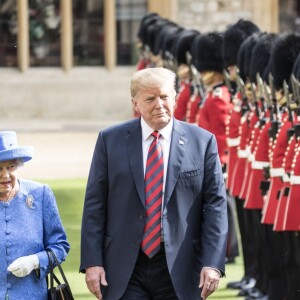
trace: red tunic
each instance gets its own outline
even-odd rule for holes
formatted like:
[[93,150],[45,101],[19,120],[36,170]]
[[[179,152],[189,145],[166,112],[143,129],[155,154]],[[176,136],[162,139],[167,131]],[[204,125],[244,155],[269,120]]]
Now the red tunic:
[[299,199],[300,191],[300,154],[299,156],[300,148],[300,142],[299,137],[296,142],[294,156],[292,162],[291,168],[292,168],[290,180],[290,186],[291,188],[288,196],[286,208],[283,225],[283,229],[286,231],[300,231],[300,197]]
[[253,160],[251,164],[251,172],[250,179],[247,191],[246,199],[244,207],[248,209],[262,209],[263,205],[263,197],[260,188],[261,181],[265,180],[263,168],[269,166],[268,148],[269,146],[269,129],[271,124],[269,120],[262,128],[259,136],[256,141],[256,145],[253,154]]
[[221,162],[223,165],[227,163],[227,147],[225,131],[226,125],[228,121],[228,117],[231,106],[230,98],[230,94],[227,87],[223,85],[218,85],[208,92],[206,99],[203,104],[199,107],[197,119],[198,119],[198,125],[214,134],[216,137],[218,147],[218,151]]
[[174,113],[174,117],[179,120],[184,121],[186,120],[187,108],[188,102],[190,98],[190,85],[189,81],[181,81],[179,91],[176,97],[176,105]]
[[256,125],[258,121],[258,117],[254,111],[254,110],[250,113],[249,118],[249,129],[247,133],[246,142],[246,149],[247,161],[245,167],[242,187],[239,196],[240,199],[245,199],[249,182],[250,176],[251,162],[252,164],[253,155],[251,151],[252,144],[254,135],[255,125]]
[[188,102],[187,107],[186,121],[193,124],[196,123],[196,117],[197,113],[201,100],[201,99],[197,92],[195,91],[191,96]]
[[288,117],[285,112],[282,117],[281,126],[278,130],[278,132],[276,135],[276,139],[272,147],[272,151],[270,155],[270,174],[271,180],[270,189],[267,195],[266,200],[263,207],[262,223],[267,224],[274,224],[274,221],[278,203],[279,196],[283,185],[281,178],[284,174],[284,169],[282,168],[283,160],[288,143],[287,131],[292,125],[290,121],[288,121]]
[[276,231],[283,231],[284,229],[284,218],[288,200],[288,196],[290,189],[290,179],[288,175],[291,172],[293,159],[294,157],[296,142],[295,136],[292,136],[288,142],[288,146],[285,152],[285,154],[282,167],[283,167],[285,174],[282,178],[283,183],[281,193],[279,199],[275,216],[274,224],[273,229]]
[[240,141],[240,145],[238,147],[238,158],[233,171],[233,177],[234,179],[232,183],[231,192],[232,196],[239,196],[241,189],[245,170],[247,154],[246,156],[246,142],[249,129],[249,125],[247,119],[250,112],[246,112],[245,115],[241,117],[241,121],[239,130],[241,139]]
[[143,57],[141,57],[138,61],[136,67],[136,69],[137,71],[142,70],[146,68],[147,68],[150,63],[150,60],[147,59]]
[[236,162],[238,158],[237,154],[238,150],[238,147],[240,143],[239,128],[241,120],[241,101],[238,97],[238,95],[236,95],[233,100],[233,107],[230,113],[228,123],[226,127],[226,136],[227,146],[229,150],[228,155],[228,159],[227,174],[228,174],[226,182],[226,186],[231,195],[232,192],[231,187],[234,179],[233,177],[233,173]]

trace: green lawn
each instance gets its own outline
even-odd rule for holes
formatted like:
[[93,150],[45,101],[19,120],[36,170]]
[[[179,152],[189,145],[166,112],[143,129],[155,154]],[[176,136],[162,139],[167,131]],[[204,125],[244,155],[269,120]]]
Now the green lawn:
[[[89,292],[86,287],[85,282],[84,275],[78,272],[79,267],[80,245],[80,232],[83,203],[86,181],[85,179],[79,179],[75,180],[54,180],[42,181],[48,184],[53,190],[56,197],[60,213],[67,235],[71,248],[68,256],[66,260],[62,265],[76,300],[82,300],[95,299]],[[222,279],[220,283],[219,288],[209,299],[236,300],[237,291],[233,290],[227,290],[225,287],[228,281],[238,280],[243,276],[242,261],[240,257],[235,264],[227,265],[226,272],[226,278]]]

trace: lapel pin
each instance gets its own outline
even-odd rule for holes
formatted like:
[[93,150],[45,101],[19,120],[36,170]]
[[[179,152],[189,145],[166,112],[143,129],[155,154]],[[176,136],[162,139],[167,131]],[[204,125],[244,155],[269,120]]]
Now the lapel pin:
[[180,140],[179,139],[179,144],[182,145],[184,145],[184,141]]
[[32,195],[29,195],[26,199],[26,204],[28,208],[33,209],[34,209],[33,205],[34,201],[34,199]]

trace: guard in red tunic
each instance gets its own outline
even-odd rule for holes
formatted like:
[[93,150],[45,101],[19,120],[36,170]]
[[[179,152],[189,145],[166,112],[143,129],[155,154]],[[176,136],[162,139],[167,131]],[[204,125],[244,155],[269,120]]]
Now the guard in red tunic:
[[223,72],[224,64],[221,50],[223,40],[221,34],[217,32],[213,32],[201,36],[198,42],[199,51],[196,60],[196,67],[203,79],[206,91],[206,96],[203,100],[198,110],[197,118],[197,122],[199,126],[211,132],[216,136],[220,160],[223,166],[226,166],[228,155],[225,130],[232,104],[231,104],[229,91],[224,82]]
[[[196,120],[199,126],[213,133],[216,137],[219,155],[224,171],[226,168],[227,159],[228,155],[225,130],[231,105],[230,96],[228,89],[224,84],[223,69],[224,67],[222,53],[222,45],[223,39],[221,34],[217,32],[212,32],[201,36],[198,40],[198,51],[197,56],[195,59],[195,65],[199,73],[201,74],[205,87],[206,94],[199,108]],[[228,237],[227,258],[232,260],[239,255],[238,249],[237,238],[234,219],[233,208],[230,201],[228,197],[229,233]]]
[[177,76],[179,80],[179,89],[176,100],[176,105],[174,113],[175,118],[182,121],[187,121],[188,104],[191,94],[192,78],[190,68],[191,61],[187,61],[187,53],[191,53],[191,49],[193,42],[200,33],[194,30],[184,30],[179,33],[172,47],[171,51],[174,58],[176,62],[177,68]]
[[[246,120],[246,116],[243,116],[245,112],[243,109],[242,101],[242,97],[239,91],[232,96],[233,102],[233,107],[229,121],[227,131],[227,144],[229,149],[228,168],[228,187],[231,195],[234,196],[236,208],[237,217],[241,235],[241,242],[243,254],[244,271],[244,275],[242,279],[238,281],[228,283],[227,287],[232,288],[253,287],[255,280],[254,281],[253,263],[250,258],[249,252],[251,249],[251,243],[247,237],[244,219],[243,202],[238,197],[239,191],[236,190],[239,188],[238,180],[243,178],[243,174],[236,172],[237,168],[237,162],[244,160],[244,162],[246,157],[242,158],[244,149],[241,135],[243,124],[246,131],[248,124],[244,124]],[[241,20],[228,27],[224,33],[223,54],[225,65],[232,81],[236,82],[236,70],[238,54],[242,42],[251,34],[260,30],[252,21]],[[241,157],[238,157],[238,151]],[[243,166],[240,171],[243,172]]]
[[[270,187],[264,203],[262,219],[262,223],[265,224],[266,232],[265,238],[268,240],[267,248],[268,254],[268,264],[269,288],[268,295],[270,299],[289,299],[286,294],[287,292],[286,275],[289,271],[286,272],[286,263],[285,259],[287,251],[290,247],[287,240],[283,234],[273,231],[273,226],[280,197],[282,191],[283,183],[282,178],[286,172],[283,166],[284,155],[288,146],[288,131],[292,125],[285,107],[286,100],[283,94],[283,85],[284,81],[289,82],[291,76],[294,63],[300,50],[300,35],[293,33],[284,33],[279,36],[273,48],[271,56],[271,68],[274,79],[274,86],[276,93],[272,91],[272,97],[276,102],[274,100],[274,113],[275,119],[272,124],[278,126],[273,126],[272,135],[270,157]],[[276,217],[281,219],[281,215]]]

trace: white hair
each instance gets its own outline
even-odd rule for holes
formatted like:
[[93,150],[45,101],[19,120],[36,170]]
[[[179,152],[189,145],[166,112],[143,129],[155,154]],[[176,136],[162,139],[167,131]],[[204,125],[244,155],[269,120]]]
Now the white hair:
[[146,88],[154,86],[158,86],[162,84],[166,84],[170,86],[170,90],[173,90],[175,95],[175,86],[176,74],[173,72],[165,68],[159,67],[157,68],[148,68],[141,70],[138,71],[133,74],[131,81],[131,88],[130,86],[131,94],[132,98],[134,98],[137,94],[140,89]]

